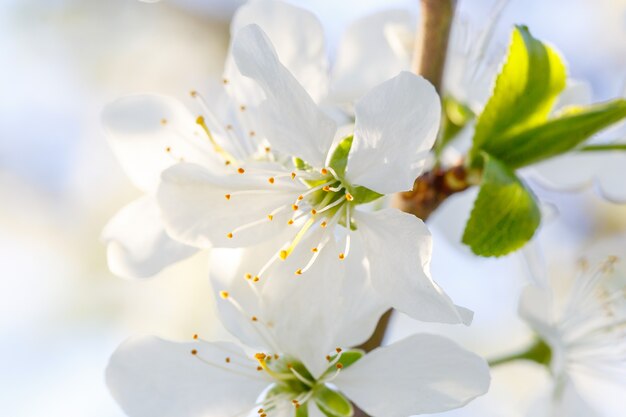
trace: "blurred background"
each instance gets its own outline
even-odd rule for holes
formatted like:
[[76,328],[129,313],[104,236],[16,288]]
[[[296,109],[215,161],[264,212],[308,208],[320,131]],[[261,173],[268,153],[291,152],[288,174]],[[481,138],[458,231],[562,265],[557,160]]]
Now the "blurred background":
[[[139,194],[126,179],[108,147],[99,122],[99,113],[104,104],[127,93],[153,91],[185,98],[189,89],[207,90],[220,79],[227,46],[229,19],[240,0],[166,0],[152,4],[131,0],[0,0],[0,297],[0,416],[119,417],[123,415],[106,391],[103,374],[109,355],[124,338],[142,332],[180,340],[196,332],[207,338],[223,337],[223,330],[214,322],[204,255],[199,254],[152,279],[138,282],[122,280],[109,274],[99,232],[116,211]],[[491,357],[517,350],[529,340],[529,332],[516,316],[518,292],[529,274],[518,254],[497,260],[476,259],[464,248],[444,236],[459,236],[471,202],[471,192],[449,201],[431,221],[435,238],[434,276],[457,303],[476,311],[475,324],[470,328],[419,325],[397,315],[389,340],[419,329],[445,333],[479,353]],[[566,56],[572,76],[592,83],[596,101],[619,95],[626,75],[626,0],[511,0],[494,34],[506,45],[512,23],[526,23],[537,37],[553,44]],[[560,213],[541,229],[540,243],[552,264],[565,268],[581,253],[599,246],[618,255],[626,249],[619,236],[626,235],[626,208],[601,201],[593,192],[563,195],[536,190]],[[496,370],[492,392],[467,408],[449,415],[516,416],[546,378],[545,371],[523,364]],[[418,0],[292,0],[317,14],[325,26],[331,58],[344,28],[351,20],[384,8],[407,8],[419,14]],[[461,13],[485,25],[494,0],[459,0]]]

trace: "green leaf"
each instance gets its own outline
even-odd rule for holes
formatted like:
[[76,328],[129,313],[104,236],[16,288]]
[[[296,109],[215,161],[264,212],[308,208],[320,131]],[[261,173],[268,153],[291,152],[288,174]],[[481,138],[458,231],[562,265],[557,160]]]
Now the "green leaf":
[[443,117],[441,133],[436,145],[435,150],[438,156],[444,148],[457,137],[458,134],[475,116],[472,110],[466,105],[458,101],[452,97],[448,96],[443,99]]
[[545,121],[550,113],[558,95],[565,88],[566,74],[565,67],[557,52],[533,37],[525,26],[517,26],[513,33],[506,62],[497,78],[494,90],[483,111],[478,118],[474,135],[472,151],[470,155],[472,159],[479,159],[481,150],[488,151],[496,143],[515,132],[537,125]]
[[571,150],[582,143],[596,133],[621,120],[626,117],[626,100],[619,99],[607,103],[586,107],[582,109],[577,108],[575,112],[570,112],[537,126],[504,137],[502,140],[485,147],[488,153],[514,169],[535,163],[555,156]]
[[315,388],[314,399],[319,409],[328,417],[351,417],[354,412],[352,405],[341,393],[330,389],[326,385],[321,385]]
[[474,253],[481,256],[501,256],[520,248],[532,237],[540,222],[540,211],[532,194],[507,166],[487,154],[483,154],[484,164],[484,171],[480,190],[464,232],[463,243],[468,244]]
[[340,178],[343,178],[347,165],[349,153],[352,145],[353,139],[352,135],[345,138],[338,144],[333,153],[330,159],[329,165],[335,172]]
[[606,144],[602,144],[588,145],[583,147],[578,150],[581,152],[597,152],[620,151],[626,151],[626,144],[622,143],[608,143]]

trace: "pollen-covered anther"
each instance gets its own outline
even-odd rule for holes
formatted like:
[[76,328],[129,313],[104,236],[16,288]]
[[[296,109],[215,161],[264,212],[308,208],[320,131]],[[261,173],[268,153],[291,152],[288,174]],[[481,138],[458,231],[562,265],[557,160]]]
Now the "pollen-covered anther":
[[239,167],[237,171],[239,174],[243,174],[245,173],[245,169],[244,169],[240,167],[240,169]]
[[346,200],[351,201],[355,200],[354,199],[354,198],[350,193],[346,193],[345,196]]
[[245,105],[241,105],[239,109],[241,110],[239,111],[243,111],[242,112],[246,110],[246,106]]
[[253,282],[259,282],[260,278],[259,276],[255,276],[253,279]]
[[297,211],[299,207],[299,206],[294,204],[293,206],[292,204],[292,209],[293,211]]
[[222,299],[228,299],[229,295],[229,292],[227,291],[220,291],[219,294]]
[[245,279],[249,280],[252,279],[252,274],[248,273],[245,274]]
[[190,96],[194,98],[197,97],[198,94],[197,91],[193,90],[191,91],[190,92]]
[[261,366],[257,366],[257,371],[262,371],[263,369],[263,367]]
[[315,247],[310,250],[314,253],[318,252],[318,249],[319,248]]
[[338,347],[335,349],[337,353],[341,353],[342,351],[342,349]]
[[199,338],[198,334],[194,334],[193,337],[194,340],[198,340],[198,336]]
[[316,215],[317,214],[317,210],[313,209],[311,211],[311,215]]
[[231,161],[230,160],[226,160],[225,163],[226,167],[227,166],[231,164]]
[[332,359],[330,355],[327,355],[326,358],[326,359],[329,363]]
[[338,363],[335,365],[337,369],[341,369],[343,368],[343,364],[342,363]]
[[275,183],[275,179],[274,177],[270,177],[269,179],[268,177],[268,181],[270,184],[274,184]]
[[345,259],[345,255],[344,253],[340,253],[338,257],[340,260],[344,260]]
[[170,148],[169,146],[165,148],[165,151],[169,153],[171,152],[171,146]]
[[268,356],[264,353],[256,353],[255,355],[255,359],[260,360],[260,361],[265,360],[265,358]]
[[264,413],[265,410],[261,408],[261,409],[258,410],[257,413],[260,414]]
[[164,126],[167,124],[167,119],[163,118],[160,120],[160,124]]
[[303,272],[302,269],[299,269],[295,271],[295,274],[298,275],[302,275]]
[[329,171],[327,170],[329,169],[323,168],[322,168],[320,172],[321,172],[322,175],[327,175]]
[[328,186],[324,186],[323,189],[322,187],[323,191],[328,192],[330,191],[330,186],[326,185]]
[[197,355],[197,353],[198,353],[196,349],[192,349],[194,350],[191,350],[191,354],[193,355]]
[[231,361],[230,357],[226,357],[225,360],[226,363],[230,363]]
[[228,84],[229,82],[229,80],[225,78],[223,80],[223,84]]
[[296,173],[294,172],[291,173],[291,178],[292,180],[296,178]]
[[287,223],[289,224],[287,225],[292,225],[294,222],[293,218],[292,220],[291,218]]
[[259,319],[255,316],[252,316],[251,319],[253,322],[257,322],[258,320]]
[[320,225],[320,227],[324,228],[325,227],[327,226],[327,222],[325,221],[323,221]]
[[298,400],[297,399],[293,399],[295,400],[292,400],[292,404],[293,404],[295,408],[299,408],[300,406],[300,404]]
[[289,254],[287,250],[281,250],[279,253],[279,257],[283,260],[285,260],[288,256]]
[[266,153],[267,153],[271,152],[271,148],[269,147],[265,147],[264,149]]
[[226,200],[230,200],[231,198],[231,194],[225,194],[225,196],[224,196]]
[[303,195],[299,195],[297,199],[299,201],[303,200],[304,198],[304,196]]
[[250,137],[254,137],[256,134],[256,132],[254,131],[250,131],[249,134]]
[[227,238],[232,239],[233,237],[233,233],[228,233],[227,236]]
[[272,221],[274,217],[274,216],[270,214],[270,215],[267,216],[268,220]]

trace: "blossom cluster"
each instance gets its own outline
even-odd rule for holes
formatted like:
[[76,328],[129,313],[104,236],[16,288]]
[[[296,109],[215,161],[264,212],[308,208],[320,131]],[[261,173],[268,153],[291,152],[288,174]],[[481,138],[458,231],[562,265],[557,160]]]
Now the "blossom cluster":
[[[356,22],[348,28],[332,68],[328,62],[322,26],[312,13],[276,0],[254,0],[239,9],[232,20],[230,45],[220,92],[207,101],[197,90],[189,93],[195,104],[192,111],[175,99],[151,93],[120,98],[104,110],[103,121],[109,141],[126,174],[145,195],[122,209],[103,230],[111,271],[126,278],[147,278],[201,250],[210,252],[210,280],[220,322],[239,342],[208,341],[195,334],[185,343],[140,336],[124,342],[113,355],[107,369],[107,383],[114,398],[130,417],[175,416],[353,416],[357,407],[372,417],[404,417],[459,408],[487,391],[491,380],[486,360],[441,336],[417,334],[367,353],[358,347],[372,335],[382,313],[393,308],[419,321],[470,325],[473,312],[456,305],[431,276],[432,236],[422,219],[386,205],[391,194],[412,190],[415,179],[429,167],[442,122],[442,102],[433,85],[408,70],[407,56],[413,29],[404,14],[385,12]],[[550,355],[539,358],[554,369],[560,388],[566,385],[568,365],[585,353],[568,348],[586,335],[578,326],[588,324],[590,334],[614,325],[609,321],[592,321],[613,298],[599,293],[603,300],[591,302],[585,289],[611,268],[611,260],[587,282],[579,283],[565,315],[549,316],[546,309],[551,300],[536,286],[522,296],[521,313],[536,330]],[[462,101],[477,115],[484,106],[496,68],[483,62],[489,29],[446,75],[444,98]]]

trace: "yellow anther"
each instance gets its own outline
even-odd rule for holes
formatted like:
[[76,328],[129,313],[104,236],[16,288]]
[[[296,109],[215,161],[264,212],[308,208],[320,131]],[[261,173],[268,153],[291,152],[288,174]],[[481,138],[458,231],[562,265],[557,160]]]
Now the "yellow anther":
[[164,118],[160,120],[160,124],[162,125],[166,125],[167,123],[167,119]]
[[228,84],[229,82],[229,80],[227,79],[223,79],[223,84]]
[[253,279],[253,282],[259,282],[260,278],[259,276],[255,276]]
[[330,355],[327,355],[326,358],[326,360],[330,362],[332,359]]
[[256,353],[255,356],[256,359],[260,361],[265,360],[265,359],[267,356],[266,354],[262,353]]
[[335,349],[337,353],[341,353],[342,351],[342,349],[338,347]]
[[250,273],[246,273],[245,275],[245,279],[249,280],[252,279],[252,275]]
[[346,193],[345,196],[346,200],[351,201],[355,200],[354,199],[354,198],[350,193]]
[[194,334],[193,337],[194,340],[198,340],[198,334]]
[[344,253],[340,253],[339,256],[338,256],[340,260],[344,260],[345,259],[345,255]]
[[265,152],[268,153],[272,150],[271,149],[270,147],[265,147]]
[[263,410],[262,408],[258,410],[257,413],[260,414],[264,413],[264,408]]
[[261,366],[257,366],[257,371],[262,371],[263,369],[263,367]]
[[230,363],[231,361],[230,357],[226,357],[225,360],[226,363]]
[[292,220],[291,218],[288,222],[288,225],[292,225],[294,222],[293,218]]
[[239,174],[243,174],[245,173],[245,169],[244,169],[240,167],[240,169],[239,167],[237,171]]
[[257,322],[258,320],[259,319],[255,316],[252,316],[251,319],[253,322]]
[[341,369],[343,368],[343,364],[342,363],[338,363],[335,365],[337,369]]
[[289,253],[288,254],[287,250],[281,250],[279,254],[280,258],[284,260],[288,257]]
[[295,274],[298,275],[302,275],[302,269],[299,269],[295,271]]
[[226,299],[229,297],[229,292],[225,291],[220,291],[219,295],[220,295],[221,298]]
[[274,217],[273,218],[273,214],[272,216],[271,214],[267,216],[270,221],[272,221]]
[[324,228],[325,227],[327,226],[327,222],[325,221],[324,221],[319,225]]
[[294,172],[291,173],[291,178],[292,180],[295,179],[296,175],[296,173]]
[[171,146],[170,148],[169,146],[165,148],[165,151],[169,153],[170,151],[171,153]]
[[231,198],[231,194],[225,194],[225,196],[226,200],[230,200]]
[[318,248],[316,247],[312,248],[311,251],[315,253],[318,252]]
[[323,175],[327,175],[329,171],[325,168],[322,168],[321,170],[321,174]]
[[233,237],[233,233],[228,233],[227,236],[227,238],[232,239]]
[[190,96],[194,98],[197,97],[198,94],[197,91],[193,90],[191,91],[190,92]]
[[231,164],[231,161],[230,160],[226,160],[225,163],[226,167],[227,166]]
[[274,184],[275,183],[275,179],[274,177],[270,177],[268,180],[268,181],[270,184]]
[[242,111],[242,112],[246,110],[246,106],[245,105],[241,105],[240,107],[240,111]]
[[314,209],[311,210],[311,215],[316,215],[317,213],[318,212]]
[[323,191],[328,192],[330,191],[330,186],[326,185],[328,186],[324,186],[323,189],[322,187]]
[[304,196],[303,195],[299,195],[297,199],[299,201],[303,200]]
[[297,211],[299,207],[299,206],[294,204],[293,206],[292,204],[292,209],[293,211]]
[[198,350],[194,349],[192,350],[191,351],[192,356],[193,355],[197,355],[197,351]]

